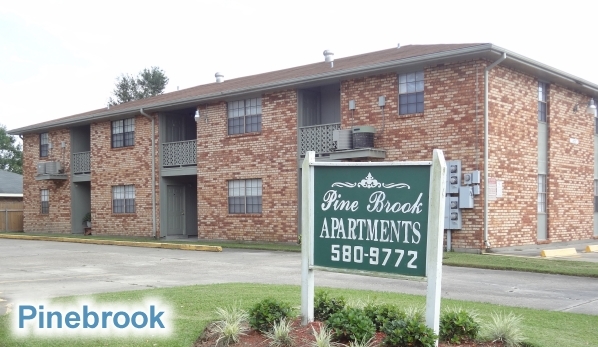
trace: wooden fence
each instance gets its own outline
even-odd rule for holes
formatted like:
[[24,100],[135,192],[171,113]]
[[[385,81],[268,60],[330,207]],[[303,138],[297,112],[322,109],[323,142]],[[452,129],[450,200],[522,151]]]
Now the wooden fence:
[[9,201],[0,201],[0,231],[23,231],[23,202]]

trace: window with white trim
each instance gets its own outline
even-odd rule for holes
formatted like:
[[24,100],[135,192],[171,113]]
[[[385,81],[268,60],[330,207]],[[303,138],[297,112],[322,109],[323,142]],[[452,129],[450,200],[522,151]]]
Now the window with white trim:
[[228,135],[256,132],[260,132],[262,127],[262,111],[261,98],[254,98],[250,99],[240,100],[228,102]]
[[40,157],[47,157],[49,152],[49,138],[48,133],[41,133],[40,136]]
[[228,181],[228,196],[229,214],[257,214],[262,213],[262,179],[247,179],[245,180],[234,180]]
[[546,122],[547,120],[547,92],[548,84],[547,84],[543,82],[538,82],[538,120],[542,122]]
[[41,206],[40,210],[41,214],[49,214],[49,190],[47,189],[41,189],[40,192],[40,196]]
[[135,213],[135,189],[134,185],[121,185],[117,186],[112,186],[112,197],[113,213]]
[[129,118],[121,120],[112,121],[112,148],[126,147],[134,145],[135,123],[135,118]]
[[538,188],[537,195],[538,193],[537,208],[539,213],[545,213],[546,211],[546,202],[547,202],[546,198],[547,194],[546,193],[547,191],[546,186],[547,188],[546,181],[546,175],[542,174],[538,175]]
[[404,115],[408,114],[421,113],[424,111],[424,74],[422,70],[418,72],[416,72],[405,74],[399,74],[399,115]]

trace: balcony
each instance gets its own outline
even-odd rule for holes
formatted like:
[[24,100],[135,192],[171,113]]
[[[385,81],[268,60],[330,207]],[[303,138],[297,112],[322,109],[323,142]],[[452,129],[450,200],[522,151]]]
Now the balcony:
[[81,152],[73,153],[72,158],[72,166],[73,182],[81,182],[90,181],[91,177],[90,178],[91,170],[91,158],[90,151]]
[[184,141],[168,142],[162,144],[162,176],[171,176],[195,174],[197,173],[197,145],[196,140],[188,140]]
[[333,131],[342,129],[340,123],[330,123],[330,124],[300,127],[299,130],[299,155],[304,156],[307,151],[315,151],[317,155],[324,156],[328,155],[332,152],[334,147],[333,138]]

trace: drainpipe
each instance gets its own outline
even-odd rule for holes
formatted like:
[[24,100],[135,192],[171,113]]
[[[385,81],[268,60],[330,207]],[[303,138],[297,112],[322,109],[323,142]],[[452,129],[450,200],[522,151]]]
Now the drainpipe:
[[152,228],[153,238],[156,239],[156,211],[155,176],[155,122],[154,117],[152,117],[148,114],[144,112],[142,108],[140,108],[140,113],[147,118],[151,119],[152,125],[151,130],[152,128],[152,140],[151,144],[152,150],[152,167],[151,171],[152,175]]
[[488,149],[488,139],[489,135],[488,124],[488,72],[507,58],[506,53],[503,53],[501,57],[489,66],[485,68],[484,73],[484,234],[483,232],[484,245],[486,248],[490,248],[490,243],[488,239],[488,191],[489,193],[488,184],[488,162],[489,158]]

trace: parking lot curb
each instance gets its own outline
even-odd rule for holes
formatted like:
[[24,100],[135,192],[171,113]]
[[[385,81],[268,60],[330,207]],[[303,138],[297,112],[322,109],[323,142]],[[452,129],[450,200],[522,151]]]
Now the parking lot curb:
[[77,243],[124,246],[153,248],[174,249],[198,251],[219,252],[223,251],[221,246],[196,245],[194,244],[179,244],[171,243],[149,242],[124,241],[110,240],[84,239],[59,237],[24,235],[6,235],[0,234],[0,238],[9,239],[34,240],[43,241],[68,242]]
[[598,245],[587,245],[585,251],[585,252],[589,253],[594,252],[598,252]]
[[576,249],[574,248],[564,248],[560,249],[552,249],[542,250],[541,253],[541,257],[559,257],[574,256],[578,255]]

